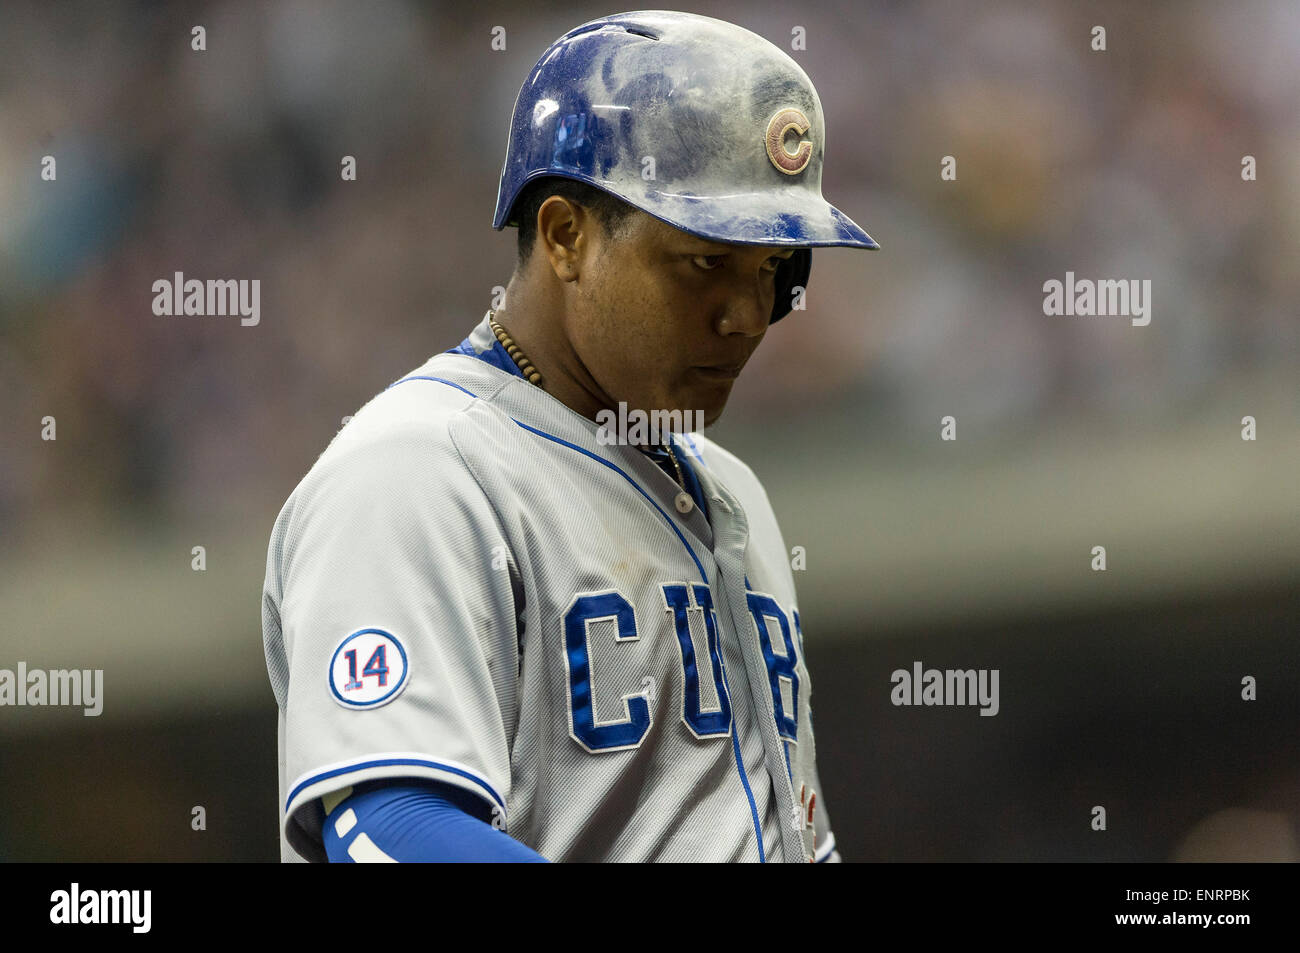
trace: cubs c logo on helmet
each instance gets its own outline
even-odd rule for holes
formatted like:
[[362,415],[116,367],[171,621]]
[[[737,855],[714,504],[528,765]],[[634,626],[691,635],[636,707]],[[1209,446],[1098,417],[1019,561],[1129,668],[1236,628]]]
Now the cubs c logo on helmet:
[[784,140],[787,133],[793,131],[802,137],[810,128],[809,120],[800,110],[793,108],[786,108],[777,112],[768,123],[766,134],[766,148],[767,154],[773,165],[784,174],[793,175],[802,172],[810,162],[813,146],[811,140],[801,138],[796,152],[792,153],[786,148]]

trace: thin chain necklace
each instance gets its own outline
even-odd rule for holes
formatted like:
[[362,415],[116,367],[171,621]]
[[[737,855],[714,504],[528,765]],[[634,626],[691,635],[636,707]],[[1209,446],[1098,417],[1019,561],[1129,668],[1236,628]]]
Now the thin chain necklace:
[[[524,377],[534,385],[541,386],[543,378],[532,363],[503,327],[495,320],[495,310],[489,310],[489,323],[493,334],[519,368]],[[674,451],[671,438],[663,445],[676,471],[680,491],[677,495],[674,502],[676,509],[683,514],[689,513],[695,506],[692,496],[686,489],[683,471]]]

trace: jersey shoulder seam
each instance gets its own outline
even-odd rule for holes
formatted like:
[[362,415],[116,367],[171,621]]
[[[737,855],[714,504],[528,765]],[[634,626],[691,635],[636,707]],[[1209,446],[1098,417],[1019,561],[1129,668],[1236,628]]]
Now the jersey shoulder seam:
[[454,424],[464,421],[466,426],[474,426],[474,422],[467,417],[468,411],[474,406],[472,403],[460,411],[455,419],[448,421],[447,432],[451,446],[460,462],[472,479],[492,513],[498,531],[508,544],[510,540],[505,530],[505,523],[496,501],[486,490],[483,479],[474,465],[467,456],[456,433]]

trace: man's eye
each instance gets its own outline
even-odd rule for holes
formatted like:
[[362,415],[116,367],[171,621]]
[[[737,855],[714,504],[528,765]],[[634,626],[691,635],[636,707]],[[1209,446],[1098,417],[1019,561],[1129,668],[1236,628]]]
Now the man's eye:
[[[703,270],[708,271],[716,270],[716,266],[720,266],[723,255],[701,255],[692,257],[695,264]],[[702,262],[708,262],[715,261],[718,265],[712,266],[700,264]]]

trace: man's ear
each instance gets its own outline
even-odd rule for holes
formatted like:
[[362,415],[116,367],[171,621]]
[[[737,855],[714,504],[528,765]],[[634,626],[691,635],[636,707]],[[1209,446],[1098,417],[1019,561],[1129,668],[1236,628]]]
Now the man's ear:
[[590,213],[580,205],[563,196],[552,195],[539,206],[536,234],[536,243],[546,255],[556,276],[563,281],[573,281],[579,276],[583,259],[591,243],[592,230],[597,226]]

